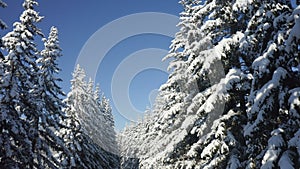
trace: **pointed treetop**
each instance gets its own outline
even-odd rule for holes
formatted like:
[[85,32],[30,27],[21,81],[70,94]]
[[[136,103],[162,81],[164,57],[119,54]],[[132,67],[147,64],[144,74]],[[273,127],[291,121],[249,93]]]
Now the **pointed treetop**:
[[[75,68],[74,72],[72,74],[74,78],[78,77],[79,73],[80,74],[85,74],[83,68],[81,68],[81,67],[78,63],[77,66]],[[84,75],[84,76],[85,76],[86,75]]]
[[23,4],[23,8],[27,10],[28,9],[34,9],[34,6],[38,6],[38,2],[35,1],[37,0],[25,0]]
[[61,70],[58,65],[58,60],[61,55],[62,57],[61,51],[62,51],[59,45],[58,34],[57,28],[53,27],[52,27],[49,34],[48,39],[47,38],[43,38],[44,44],[44,48],[40,53],[41,57],[37,59],[37,62],[39,66],[41,72],[40,73],[44,75],[40,77],[42,81],[46,81],[50,88],[56,88],[56,91],[61,94],[64,95],[61,91],[56,82],[61,81],[63,81],[59,78],[55,77],[54,73],[55,74],[58,74]]
[[0,6],[2,7],[6,7],[8,5],[6,3],[1,0],[0,1]]
[[73,79],[71,81],[72,89],[76,89],[81,88],[83,90],[82,86],[83,88],[85,85],[85,79],[86,75],[84,69],[83,71],[83,67],[82,69],[79,64],[78,64],[75,69],[73,73],[72,72]]
[[43,38],[45,49],[42,51],[41,52],[42,55],[48,57],[56,57],[54,58],[55,60],[57,56],[58,57],[62,56],[61,51],[62,51],[60,47],[59,46],[58,33],[58,29],[55,27],[51,27],[51,28],[48,39],[44,38]]
[[53,45],[53,43],[57,44],[57,45],[59,44],[58,35],[58,29],[56,27],[52,26],[50,30],[49,36],[48,39],[48,43],[46,38],[43,38],[44,44],[47,48],[48,47],[52,45]]
[[22,24],[27,25],[27,30],[28,28],[31,32],[31,33],[39,35],[43,37],[44,37],[43,34],[40,29],[39,29],[33,24],[40,22],[44,17],[39,15],[39,13],[38,12],[34,10],[34,6],[38,6],[38,3],[34,0],[25,0],[23,4],[24,10],[20,17],[20,20]]
[[94,83],[91,77],[90,77],[88,82],[87,85],[87,93],[91,94],[92,95],[93,95]]
[[100,86],[98,83],[95,88],[94,95],[94,99],[99,102],[100,100],[100,95],[101,89],[100,91]]
[[101,103],[103,108],[105,112],[110,112],[108,113],[112,112],[112,108],[111,108],[109,99],[107,99],[103,94],[102,96]]

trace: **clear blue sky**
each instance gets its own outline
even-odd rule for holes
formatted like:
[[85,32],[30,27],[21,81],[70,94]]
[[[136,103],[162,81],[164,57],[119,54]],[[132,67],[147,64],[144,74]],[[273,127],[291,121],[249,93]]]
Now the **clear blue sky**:
[[[77,58],[86,41],[98,30],[107,24],[119,18],[132,14],[144,12],[158,12],[170,14],[178,16],[182,9],[177,0],[86,0],[78,0],[74,1],[66,0],[44,0],[39,2],[39,6],[36,10],[40,12],[40,15],[46,16],[39,26],[47,37],[50,26],[56,26],[59,30],[60,45],[63,50],[63,55],[60,59],[59,65],[62,69],[60,76],[63,80],[61,85],[66,93],[69,92],[71,75]],[[167,50],[173,38],[165,36],[153,34],[141,34],[123,40],[110,49],[100,64],[95,81],[99,83],[102,90],[109,99],[112,100],[111,87],[112,77],[116,69],[124,59],[133,53],[142,49],[157,48]],[[163,83],[167,80],[168,74],[165,72],[153,69],[148,69],[137,74],[131,81],[129,89],[129,97],[135,108],[143,112],[147,106],[150,106],[149,99],[149,95]],[[10,31],[12,28],[12,23],[18,20],[19,16],[22,11],[21,5],[24,0],[4,0],[9,6],[5,9],[0,9],[0,16],[7,24]],[[115,125],[117,130],[122,129],[127,121],[117,110],[113,102],[112,104],[113,108],[113,113],[115,120]],[[176,26],[173,22],[169,22],[172,26]],[[3,36],[7,30],[1,33]],[[102,39],[104,43],[108,39]]]

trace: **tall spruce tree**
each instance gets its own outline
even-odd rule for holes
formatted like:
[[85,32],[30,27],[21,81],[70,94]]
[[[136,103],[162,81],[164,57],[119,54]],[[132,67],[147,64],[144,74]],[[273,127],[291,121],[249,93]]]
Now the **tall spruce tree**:
[[95,100],[95,94],[93,90],[93,83],[91,80],[88,84],[85,80],[85,73],[83,69],[78,65],[74,71],[73,78],[71,81],[72,86],[70,91],[67,96],[64,102],[67,104],[65,111],[68,117],[65,124],[69,127],[69,130],[62,130],[61,133],[65,139],[68,148],[71,152],[73,158],[69,161],[69,165],[73,167],[86,168],[119,168],[119,161],[118,156],[108,149],[107,145],[102,144],[107,140],[110,135],[106,135],[106,130],[111,131],[109,128],[104,128],[109,126],[103,126],[106,122],[101,111],[101,109]]
[[[298,88],[299,70],[299,6],[293,8],[289,1],[226,1],[208,0],[192,3],[182,0],[185,10],[181,15],[180,30],[173,41],[170,53],[167,57],[175,58],[169,65],[174,69],[167,82],[161,88],[160,96],[157,100],[157,104],[153,111],[152,119],[127,128],[121,136],[127,138],[127,132],[134,146],[121,149],[123,154],[130,154],[130,151],[139,151],[132,154],[138,155],[140,168],[275,168],[283,167],[299,168],[299,138],[299,92]],[[142,153],[145,149],[146,153]]]
[[[35,39],[38,36],[43,37],[41,30],[37,28],[36,24],[41,21],[42,17],[33,9],[39,4],[33,0],[25,0],[23,4],[24,10],[20,17],[20,22],[16,22],[12,31],[2,38],[4,47],[8,53],[3,60],[3,76],[1,80],[1,142],[1,155],[0,166],[3,168],[61,168],[62,166],[56,157],[57,153],[68,154],[64,146],[62,138],[58,137],[55,133],[61,127],[58,120],[63,117],[61,100],[58,95],[62,93],[57,85],[53,73],[57,73],[56,60],[59,54],[57,38],[57,34],[49,37],[47,44],[41,55],[36,46]],[[55,48],[52,48],[52,43],[54,43]],[[50,83],[56,85],[49,85]]]
[[[224,77],[223,68],[220,73],[213,69],[219,66],[224,67],[227,62],[221,63],[222,56],[227,52],[229,47],[228,43],[234,44],[239,38],[239,33],[221,42],[222,38],[228,36],[215,30],[221,27],[229,30],[228,26],[219,26],[223,24],[229,25],[230,21],[214,21],[214,15],[210,15],[211,22],[203,22],[207,16],[215,11],[219,11],[221,7],[225,5],[222,1],[215,4],[208,4],[211,8],[204,7],[207,4],[196,6],[186,5],[181,17],[182,21],[180,22],[181,30],[177,33],[172,45],[170,53],[167,57],[173,57],[175,58],[170,65],[174,72],[171,74],[167,83],[161,87],[161,100],[159,104],[164,103],[166,107],[159,105],[160,110],[156,109],[154,114],[160,114],[155,116],[156,128],[158,135],[151,138],[159,141],[152,144],[159,144],[149,152],[160,154],[152,157],[150,153],[144,157],[142,155],[141,165],[144,167],[148,166],[157,167],[163,164],[172,167],[183,167],[189,163],[193,165],[197,164],[189,161],[189,159],[193,160],[195,158],[185,155],[189,149],[186,145],[198,144],[197,140],[205,134],[202,133],[197,135],[196,131],[200,129],[199,123],[205,119],[209,119],[202,125],[208,129],[201,128],[201,130],[210,130],[215,121],[218,116],[214,117],[214,114],[223,114],[222,103],[220,107],[214,107],[213,105],[218,102],[223,103],[227,93],[231,88],[228,84],[228,88],[224,87],[224,81],[229,81],[236,84],[238,71],[231,71],[226,79],[220,80]],[[174,101],[169,101],[165,98],[174,95]],[[164,124],[168,124],[165,131]],[[143,158],[148,158],[144,162]],[[147,142],[151,141],[146,138]],[[226,30],[229,34],[230,31]]]
[[42,18],[34,9],[34,6],[38,3],[35,1],[27,0],[23,2],[24,11],[20,17],[20,22],[14,23],[14,29],[2,38],[4,46],[8,53],[4,59],[4,75],[2,79],[1,89],[3,90],[3,94],[1,98],[1,120],[2,122],[1,127],[2,131],[1,138],[1,151],[1,165],[5,168],[32,168],[36,167],[36,146],[38,134],[38,130],[37,126],[39,118],[38,106],[40,103],[36,95],[32,93],[38,79],[36,79],[38,70],[37,66],[35,62],[38,57],[36,53],[38,52],[34,41],[34,37],[42,34],[35,24],[39,22]]
[[[58,155],[68,158],[69,153],[61,137],[57,136],[57,132],[61,130],[61,128],[67,128],[61,123],[65,118],[65,114],[63,110],[65,106],[62,101],[61,96],[64,96],[64,94],[59,86],[56,82],[62,81],[61,79],[56,77],[60,70],[57,62],[60,56],[62,56],[58,38],[58,31],[56,27],[51,27],[48,39],[43,39],[44,43],[44,49],[40,53],[41,56],[36,62],[39,68],[38,77],[38,84],[34,92],[40,96],[40,100],[42,101],[42,105],[39,105],[38,111],[41,112],[39,116],[39,122],[38,126],[39,134],[39,144],[38,157],[40,161],[46,161],[52,162],[61,163],[57,158]],[[44,162],[39,162],[41,163],[41,167],[45,167]],[[53,155],[50,155],[52,150]]]
[[[251,68],[253,75],[253,81],[251,85],[251,90],[247,107],[248,124],[244,127],[244,133],[247,145],[247,168],[299,168],[300,165],[299,160],[299,139],[294,139],[299,136],[300,119],[298,105],[299,107],[299,69],[297,69],[299,62],[299,50],[300,28],[299,21],[300,7],[292,9],[290,5],[283,2],[279,1],[275,2],[264,3],[258,8],[249,25],[249,31],[246,32],[248,45],[247,49],[252,48],[256,48],[260,50],[253,50],[255,57],[252,63]],[[254,24],[257,29],[253,30]]]
[[[111,107],[109,99],[107,99],[102,93],[102,97],[100,103],[98,102],[99,107],[103,115],[104,119],[104,125],[103,123],[104,129],[100,132],[104,132],[104,144],[108,145],[106,151],[118,155],[119,153],[118,146],[115,145],[117,145],[115,128],[114,119],[112,113],[112,107]],[[94,117],[99,115],[95,114]],[[97,123],[96,121],[95,123]]]
[[66,159],[62,158],[61,160],[68,166],[72,168],[78,167],[82,168],[86,168],[90,167],[94,169],[97,164],[93,158],[89,159],[89,151],[83,152],[87,147],[88,144],[92,145],[88,141],[88,136],[83,133],[83,130],[77,113],[80,109],[78,107],[78,102],[85,98],[81,98],[80,92],[83,92],[83,90],[85,74],[82,69],[78,66],[75,70],[73,74],[73,78],[71,82],[72,87],[70,92],[64,102],[67,106],[65,110],[67,117],[65,121],[64,119],[65,124],[69,129],[62,129],[60,133],[64,139],[67,147],[70,151],[71,155],[71,159]]
[[[112,111],[109,102],[109,100],[105,98],[104,94],[100,94],[99,86],[96,92],[94,89],[94,83],[90,78],[87,84],[85,81],[86,87],[81,95],[86,99],[80,102],[81,105],[80,112],[78,112],[78,115],[81,120],[81,123],[85,132],[89,134],[93,141],[101,147],[106,151],[114,154],[118,154],[117,146],[114,128],[114,121],[112,115]],[[100,95],[95,98],[95,95]],[[99,100],[98,97],[103,97]]]

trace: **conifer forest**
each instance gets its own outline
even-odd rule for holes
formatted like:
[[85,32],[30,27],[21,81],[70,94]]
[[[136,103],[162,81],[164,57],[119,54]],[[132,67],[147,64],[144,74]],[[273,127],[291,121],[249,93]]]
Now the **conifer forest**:
[[[111,101],[107,98],[97,83],[88,76],[80,65],[75,66],[70,83],[70,91],[63,91],[59,83],[65,79],[58,78],[62,66],[57,62],[63,56],[59,38],[59,27],[53,27],[47,32],[38,27],[44,18],[37,9],[38,0],[22,0],[22,12],[12,25],[7,25],[5,20],[0,15],[0,169],[181,169],[300,169],[300,0],[179,0],[182,10],[179,14],[178,32],[174,36],[168,53],[163,60],[168,62],[170,73],[166,82],[160,86],[159,91],[152,108],[146,111],[140,121],[127,125],[122,131],[116,131]],[[0,0],[0,10],[9,7],[11,0]]]

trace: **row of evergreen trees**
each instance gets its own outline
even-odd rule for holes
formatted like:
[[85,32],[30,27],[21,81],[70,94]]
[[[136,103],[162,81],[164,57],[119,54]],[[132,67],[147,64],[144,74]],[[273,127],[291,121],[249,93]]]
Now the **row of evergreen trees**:
[[129,126],[119,135],[118,139],[121,146],[122,166],[132,168],[190,168],[208,169],[215,168],[230,169],[245,168],[250,169],[261,168],[265,169],[276,168],[300,168],[300,6],[298,1],[278,0],[269,1],[265,0],[242,1],[238,0],[181,0],[184,10],[180,15],[179,31],[172,43],[170,52],[165,58],[174,58],[169,67],[172,71],[167,82],[161,86],[160,93],[156,100],[156,104],[149,115],[136,125]]
[[[1,39],[0,68],[0,168],[8,169],[13,168],[25,169],[26,168],[118,168],[119,161],[116,154],[117,152],[114,128],[114,124],[109,103],[107,99],[101,94],[98,86],[95,90],[93,81],[87,83],[84,78],[84,71],[78,66],[73,73],[72,88],[66,99],[62,100],[64,94],[57,83],[62,80],[56,76],[60,70],[57,63],[58,58],[62,55],[59,45],[57,28],[52,27],[48,38],[44,38],[42,31],[36,25],[44,18],[34,9],[38,4],[36,0],[24,0],[23,6],[24,10],[20,17],[20,21],[13,23],[13,30],[5,35]],[[39,50],[36,42],[38,38],[42,38],[44,43],[44,48]],[[1,29],[8,28],[1,19],[0,24]],[[0,7],[6,7],[6,4],[0,0]]]
[[[232,169],[243,168],[300,168],[300,28],[300,8],[297,1],[279,0],[272,1],[210,0],[181,0],[184,10],[181,14],[180,29],[172,43],[170,52],[165,58],[174,58],[169,67],[172,71],[167,82],[161,86],[160,93],[152,110],[142,121],[125,129],[118,137],[122,159],[121,168],[228,168]],[[36,25],[43,19],[35,9],[38,4],[36,0],[24,0],[24,10],[20,17],[20,21],[14,23],[13,30],[1,38],[0,69],[0,168],[119,168],[118,151],[113,128],[114,124],[108,100],[100,94],[98,86],[95,90],[92,80],[85,82],[85,74],[82,68],[76,67],[71,81],[72,87],[66,99],[62,100],[64,95],[58,84],[60,79],[56,77],[60,70],[56,61],[61,55],[58,39],[58,30],[53,26],[47,39]],[[40,51],[35,41],[40,38],[44,40],[44,48]],[[0,19],[0,28],[7,28],[4,22]],[[5,3],[0,0],[0,7],[6,7]]]

